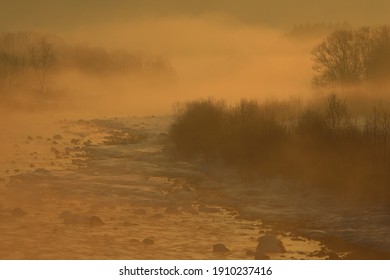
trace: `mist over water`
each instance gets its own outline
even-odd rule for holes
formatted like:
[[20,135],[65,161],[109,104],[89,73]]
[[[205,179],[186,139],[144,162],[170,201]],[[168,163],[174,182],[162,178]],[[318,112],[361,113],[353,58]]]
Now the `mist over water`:
[[[342,18],[352,1],[344,1],[336,10],[336,1],[299,1],[292,6],[280,1],[246,1],[238,8],[236,1],[209,1],[165,1],[121,1],[121,5],[100,1],[58,1],[58,5],[47,7],[47,15],[41,18],[28,1],[18,1],[20,8],[6,3],[4,10],[26,15],[18,24],[7,17],[0,17],[0,23],[4,23],[0,43],[0,219],[0,229],[6,232],[2,245],[11,250],[0,258],[142,258],[257,259],[258,235],[272,234],[286,244],[287,251],[269,255],[276,259],[322,259],[336,256],[342,258],[387,258],[389,251],[389,215],[386,196],[368,201],[356,199],[355,166],[336,150],[329,156],[326,148],[340,147],[347,154],[362,160],[359,175],[366,179],[377,175],[374,188],[389,195],[379,181],[387,177],[386,172],[376,172],[370,162],[386,167],[387,154],[381,150],[383,132],[388,133],[388,85],[386,79],[339,86],[335,84],[322,88],[313,88],[313,48],[322,42],[328,34],[342,26],[350,28],[363,25],[379,24],[388,5],[386,1],[376,1],[381,12],[374,16],[374,8],[363,1],[354,3],[357,12]],[[212,244],[220,242],[230,245],[231,253],[224,255],[212,254]],[[365,146],[367,153],[357,154],[352,148]],[[340,123],[328,121],[335,115],[342,115]],[[346,192],[339,195],[334,178]],[[374,189],[363,185],[363,197]],[[51,242],[47,251],[41,248],[46,239]],[[180,144],[186,149],[190,157],[180,153]],[[350,218],[351,213],[362,216],[363,220]],[[123,250],[123,244],[131,244],[131,250]],[[172,132],[175,125],[180,128],[175,136]],[[316,190],[313,181],[324,188]],[[340,166],[330,164],[335,158]],[[32,235],[34,240],[31,247],[28,242]],[[74,242],[86,245],[80,249]],[[36,6],[49,3],[42,0]],[[334,195],[342,197],[330,201]],[[346,174],[335,174],[347,169]],[[17,243],[19,237],[26,242]]]
[[151,75],[144,77],[130,74],[104,73],[98,76],[84,75],[75,68],[68,70],[59,70],[48,80],[48,90],[55,93],[51,95],[59,98],[55,105],[61,107],[69,104],[93,111],[115,112],[119,114],[153,114],[170,113],[173,103],[208,97],[223,98],[230,102],[237,101],[243,96],[262,100],[271,98],[284,98],[292,96],[307,96],[310,91],[311,64],[309,50],[312,42],[297,43],[286,37],[281,30],[246,24],[221,16],[210,16],[208,17],[176,17],[144,19],[127,22],[102,23],[78,28],[58,34],[69,46],[85,45],[94,48],[103,48],[109,51],[126,51],[146,56],[155,55],[169,62],[173,70],[172,75]]

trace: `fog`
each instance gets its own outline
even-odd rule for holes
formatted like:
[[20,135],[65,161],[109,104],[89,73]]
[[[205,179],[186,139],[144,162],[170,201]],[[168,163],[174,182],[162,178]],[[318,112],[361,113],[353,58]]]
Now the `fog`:
[[[114,74],[101,76],[85,75],[76,69],[61,69],[47,81],[48,90],[54,92],[51,97],[60,98],[49,105],[65,110],[81,108],[84,114],[87,105],[91,114],[165,114],[170,113],[173,103],[204,97],[223,98],[233,103],[243,97],[261,99],[276,99],[300,96],[306,97],[312,94],[311,82],[312,70],[311,50],[325,36],[301,40],[293,40],[285,35],[297,24],[340,22],[347,21],[354,26],[380,24],[386,20],[387,1],[303,1],[297,1],[292,5],[284,5],[284,1],[242,1],[239,6],[233,1],[214,0],[206,3],[195,1],[141,1],[58,1],[54,3],[43,0],[33,2],[21,0],[3,3],[0,20],[3,32],[35,31],[57,35],[69,46],[87,46],[93,48],[103,48],[108,51],[122,51],[160,57],[169,63],[173,71],[169,77],[146,77]],[[18,13],[18,21],[13,18]]]
[[[388,102],[390,66],[390,29],[386,24],[390,3],[385,0],[363,1],[288,1],[224,0],[198,1],[193,0],[97,1],[0,0],[0,221],[2,259],[347,259],[388,259],[390,250],[389,225],[390,112]],[[260,239],[265,236],[276,243],[277,250],[264,251]]]
[[[307,95],[310,89],[311,68],[310,49],[312,42],[298,43],[287,38],[281,30],[242,23],[225,16],[208,16],[206,17],[177,17],[149,19],[141,19],[130,22],[118,22],[98,24],[76,28],[72,30],[56,34],[64,40],[66,44],[75,46],[80,45],[103,48],[110,51],[118,50],[159,56],[167,60],[172,67],[173,73],[168,77],[137,77],[118,74],[109,74],[97,77],[89,75],[82,75],[75,69],[61,70],[50,78],[51,90],[63,92],[67,99],[59,102],[70,103],[76,106],[80,104],[84,111],[86,105],[92,110],[109,113],[114,111],[118,114],[158,114],[170,112],[172,103],[196,98],[207,97],[225,98],[229,101],[235,101],[243,96],[262,99],[301,95]],[[88,102],[91,97],[94,102]]]
[[[148,95],[155,99],[150,99],[141,106],[147,111],[149,106],[153,107],[155,102],[161,106],[160,112],[169,110],[169,106],[172,102],[212,96],[229,99],[236,99],[242,96],[257,97],[272,96],[279,97],[294,94],[305,94],[310,87],[310,61],[304,47],[295,45],[282,37],[278,31],[255,27],[214,19],[188,19],[179,18],[175,19],[166,19],[142,21],[131,24],[121,24],[83,30],[73,35],[76,41],[82,38],[85,33],[96,34],[95,30],[100,30],[98,37],[89,39],[96,45],[106,45],[104,38],[110,37],[108,48],[130,48],[164,55],[170,59],[176,74],[175,80],[163,86],[135,90],[131,90],[131,83],[119,89],[123,93],[128,92],[129,100],[139,100],[137,96],[145,96],[142,91],[146,91]],[[107,84],[106,91],[111,91],[111,85],[114,89],[118,84]],[[299,71],[293,70],[299,64]]]

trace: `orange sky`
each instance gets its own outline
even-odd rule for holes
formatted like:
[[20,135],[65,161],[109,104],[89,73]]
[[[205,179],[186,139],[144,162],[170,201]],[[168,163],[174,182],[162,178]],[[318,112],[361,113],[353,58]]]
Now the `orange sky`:
[[67,43],[104,47],[108,49],[119,49],[131,52],[141,52],[164,56],[170,60],[176,72],[175,80],[171,83],[133,83],[122,77],[97,79],[80,76],[76,73],[68,73],[57,77],[55,83],[68,92],[73,93],[76,99],[67,98],[77,106],[84,108],[85,101],[90,107],[92,97],[97,110],[110,113],[114,109],[116,113],[121,114],[131,111],[137,114],[169,113],[174,102],[207,97],[224,98],[235,103],[240,97],[262,99],[285,98],[292,96],[307,96],[313,93],[311,88],[312,66],[310,51],[318,41],[309,41],[299,42],[288,39],[285,35],[295,24],[325,22],[341,22],[345,20],[356,26],[360,25],[385,23],[390,9],[390,1],[385,0],[357,1],[349,0],[339,1],[333,0],[323,1],[241,0],[218,0],[201,1],[197,0],[127,0],[107,1],[99,0],[59,0],[55,1],[43,0],[19,0],[9,1],[1,0],[0,31],[35,30],[54,33],[64,38]]
[[86,25],[119,20],[131,20],[142,17],[171,16],[197,16],[212,13],[224,13],[242,22],[253,23],[270,26],[279,26],[288,27],[295,24],[334,21],[347,21],[353,24],[381,24],[388,20],[388,12],[390,8],[390,2],[386,0],[297,0],[293,1],[285,0],[243,0],[239,1],[233,0],[209,0],[205,1],[193,0],[113,0],[58,0],[54,1],[48,0],[15,0],[11,1],[1,0],[0,25],[2,29],[23,28],[45,28],[55,31]]

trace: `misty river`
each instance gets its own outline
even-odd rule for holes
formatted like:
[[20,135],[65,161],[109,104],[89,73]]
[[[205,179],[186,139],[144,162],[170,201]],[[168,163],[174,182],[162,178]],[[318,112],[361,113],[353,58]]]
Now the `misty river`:
[[[144,117],[133,117],[85,119],[64,119],[31,117],[12,121],[2,120],[0,171],[0,259],[253,259],[259,237],[265,234],[273,234],[283,242],[286,252],[269,254],[271,259],[326,259],[335,251],[339,258],[365,258],[349,255],[354,249],[360,252],[373,252],[372,258],[381,258],[390,254],[390,205],[357,202],[347,196],[337,196],[323,192],[315,191],[303,183],[286,181],[279,178],[263,180],[244,180],[233,171],[221,164],[200,158],[189,161],[177,160],[172,152],[167,131],[172,120],[170,116],[148,116]],[[229,249],[228,253],[213,253],[213,245],[223,243]]]

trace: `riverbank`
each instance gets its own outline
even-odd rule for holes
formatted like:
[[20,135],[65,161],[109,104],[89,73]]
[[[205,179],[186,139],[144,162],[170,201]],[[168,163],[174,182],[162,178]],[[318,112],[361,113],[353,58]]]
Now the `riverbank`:
[[[388,212],[368,211],[365,215],[350,208],[335,207],[329,203],[320,204],[308,194],[303,197],[281,181],[243,182],[234,174],[221,167],[211,166],[201,160],[191,162],[177,161],[167,149],[170,140],[166,134],[172,117],[149,117],[103,118],[84,120],[26,120],[4,134],[2,142],[8,145],[8,156],[3,158],[0,171],[2,182],[0,201],[1,259],[254,259],[259,237],[270,233],[283,242],[286,252],[267,254],[272,259],[372,258],[377,259],[388,258],[377,254],[377,247],[387,248]],[[364,236],[376,254],[350,255]],[[346,247],[331,246],[333,238],[351,241],[351,245]],[[222,243],[230,250],[224,253],[213,252],[213,245]],[[356,219],[348,219],[352,212]],[[334,235],[339,231],[345,235]]]

